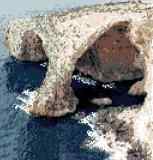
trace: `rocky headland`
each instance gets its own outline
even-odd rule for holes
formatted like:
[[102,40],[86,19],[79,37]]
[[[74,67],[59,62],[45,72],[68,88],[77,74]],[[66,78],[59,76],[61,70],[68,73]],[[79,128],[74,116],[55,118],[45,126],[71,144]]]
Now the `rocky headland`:
[[[132,96],[147,95],[143,104],[138,107],[133,107],[129,106],[128,108],[118,107],[119,108],[106,107],[99,109],[95,114],[93,125],[97,134],[101,143],[98,147],[109,152],[114,156],[114,160],[146,160],[153,159],[153,115],[153,111],[152,107],[153,101],[153,50],[153,8],[149,5],[141,3],[119,3],[115,4],[97,5],[89,7],[84,7],[63,12],[49,13],[47,15],[21,19],[10,21],[7,30],[5,43],[9,50],[11,55],[22,61],[30,61],[39,62],[48,60],[48,68],[45,79],[40,88],[35,91],[34,98],[32,104],[27,104],[23,110],[38,116],[57,117],[74,112],[78,103],[78,99],[71,85],[73,77],[73,73],[77,70],[87,76],[93,77],[96,81],[100,82],[104,91],[114,89],[114,82],[129,81],[137,79],[142,79],[137,81],[128,88],[127,93]],[[112,103],[111,97],[106,94],[101,98],[91,99],[91,102],[95,103],[101,106]],[[104,147],[100,139],[101,139],[106,142]],[[97,140],[95,138],[95,145]]]

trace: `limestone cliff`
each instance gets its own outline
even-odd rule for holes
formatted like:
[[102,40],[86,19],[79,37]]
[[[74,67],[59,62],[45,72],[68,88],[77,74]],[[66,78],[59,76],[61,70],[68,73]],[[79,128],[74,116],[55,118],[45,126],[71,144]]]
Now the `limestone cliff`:
[[[127,155],[126,159],[132,160],[134,156],[135,150],[143,154],[136,159],[153,159],[153,155],[152,124],[153,120],[152,116],[153,88],[153,68],[152,59],[153,53],[152,44],[153,34],[153,7],[139,3],[121,3],[113,5],[98,5],[90,7],[86,7],[61,13],[51,13],[47,15],[29,18],[27,19],[20,19],[10,22],[6,37],[6,43],[12,55],[21,60],[25,60],[38,61],[48,59],[49,62],[45,80],[40,88],[36,92],[33,104],[26,106],[25,111],[41,116],[56,117],[61,116],[75,111],[77,102],[77,100],[71,87],[71,82],[73,71],[76,68],[86,74],[92,75],[96,79],[100,81],[130,79],[137,78],[144,74],[144,80],[135,85],[130,89],[129,93],[134,94],[141,94],[144,90],[147,92],[147,96],[143,105],[138,109],[130,109],[116,112],[108,110],[97,112],[98,122],[103,125],[100,129],[104,135],[110,148],[113,148],[116,143],[122,148],[127,147]],[[134,145],[139,142],[142,147]],[[147,145],[147,153],[143,152]],[[91,63],[90,56],[92,57],[93,63]],[[124,160],[123,157],[116,160]],[[125,144],[118,143],[123,141]],[[123,133],[123,138],[121,133]]]

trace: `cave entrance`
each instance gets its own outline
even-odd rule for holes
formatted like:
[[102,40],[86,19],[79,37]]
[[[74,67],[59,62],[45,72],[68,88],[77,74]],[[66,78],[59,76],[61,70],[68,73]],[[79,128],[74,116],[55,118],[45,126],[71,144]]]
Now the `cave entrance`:
[[[109,104],[116,105],[116,106],[120,105],[129,106],[137,104],[142,104],[146,95],[142,92],[137,94],[137,89],[138,91],[142,90],[143,85],[140,85],[144,78],[144,58],[140,53],[138,49],[133,43],[130,38],[130,24],[127,20],[123,22],[119,22],[113,25],[96,40],[93,45],[89,47],[86,51],[77,61],[75,66],[75,70],[72,77],[72,87],[77,97],[82,101],[93,101],[93,99],[97,98],[99,99],[98,103],[99,105],[99,101],[105,104],[107,96],[110,99]],[[128,94],[131,87],[133,88],[133,93]],[[105,102],[103,101],[105,98]]]

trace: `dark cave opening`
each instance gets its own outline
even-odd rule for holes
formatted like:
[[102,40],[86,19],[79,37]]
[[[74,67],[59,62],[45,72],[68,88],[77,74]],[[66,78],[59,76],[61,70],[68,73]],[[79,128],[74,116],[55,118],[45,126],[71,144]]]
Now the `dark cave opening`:
[[88,106],[92,104],[92,100],[96,98],[102,100],[102,98],[107,98],[111,99],[112,103],[110,104],[105,104],[105,103],[102,105],[109,106],[123,106],[128,107],[142,105],[146,96],[146,92],[141,95],[130,95],[129,96],[128,91],[132,85],[138,81],[140,81],[144,79],[142,78],[138,78],[136,79],[119,81],[105,82],[98,81],[94,79],[90,76],[89,75],[85,75],[81,73],[77,70],[75,70],[72,79],[72,87],[76,96],[79,100],[81,105],[85,106],[87,105]]
[[[130,88],[134,85],[136,85],[135,89],[136,91],[141,89],[137,87],[136,83],[144,80],[144,72],[145,68],[144,63],[144,59],[139,53],[139,51],[135,45],[131,42],[130,37],[130,23],[126,21],[127,22],[120,22],[115,24],[111,27],[97,39],[93,45],[89,47],[85,53],[77,60],[73,74],[72,79],[72,83],[71,85],[73,89],[75,94],[78,98],[81,104],[89,105],[95,97],[101,100],[104,98],[110,98],[112,103],[107,105],[120,106],[137,106],[143,104],[146,96],[145,92],[138,94],[131,95],[129,92]],[[145,86],[138,86],[142,88]]]

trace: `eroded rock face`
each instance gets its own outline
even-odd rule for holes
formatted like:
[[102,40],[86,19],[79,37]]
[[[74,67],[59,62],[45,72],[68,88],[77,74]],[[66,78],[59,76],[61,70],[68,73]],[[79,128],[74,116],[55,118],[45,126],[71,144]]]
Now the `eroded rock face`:
[[128,93],[131,95],[145,95],[146,94],[144,90],[144,82],[145,84],[144,80],[136,82],[133,86],[132,85]]
[[[28,31],[25,31],[21,37],[21,41],[20,46],[19,46],[17,51],[13,52],[13,56],[18,59],[24,61],[29,61],[36,62],[45,61],[47,60],[47,56],[45,52],[45,50],[43,46],[43,42],[39,35],[35,33],[35,32],[31,30],[26,30]],[[6,43],[8,47],[9,49],[9,45],[10,44]],[[6,35],[6,42],[8,38]],[[9,29],[7,33],[9,34]]]
[[[73,72],[76,67],[84,73],[91,75],[98,80],[117,79],[126,79],[140,76],[144,71],[144,83],[135,84],[128,93],[132,94],[138,93],[143,88],[148,93],[144,104],[136,112],[131,109],[129,112],[125,110],[123,116],[118,111],[116,114],[113,122],[116,127],[118,131],[110,126],[111,121],[108,122],[108,128],[101,128],[102,133],[104,129],[109,132],[110,127],[112,132],[118,139],[113,139],[108,133],[108,144],[112,144],[119,141],[125,140],[132,146],[132,140],[139,140],[142,145],[142,149],[146,144],[150,151],[150,156],[153,160],[153,142],[152,138],[153,132],[153,111],[152,107],[153,101],[153,68],[152,64],[153,54],[152,46],[153,32],[153,9],[143,4],[128,3],[126,4],[108,5],[89,7],[87,7],[74,11],[67,12],[63,14],[50,14],[46,16],[38,17],[26,20],[18,20],[10,24],[8,33],[7,34],[7,41],[10,51],[13,55],[20,53],[23,44],[23,40],[25,41],[30,38],[23,38],[24,33],[30,30],[39,35],[43,43],[43,46],[45,53],[49,59],[48,69],[45,80],[40,88],[36,92],[33,103],[26,106],[25,111],[41,116],[56,117],[62,116],[68,113],[74,112],[76,108],[77,100],[71,87],[71,81]],[[124,118],[125,127],[132,131],[132,136],[127,139],[125,135],[122,140],[122,134],[119,133],[123,128],[119,125],[118,120]],[[125,129],[123,133],[128,134]],[[27,44],[32,42],[29,39]],[[125,148],[121,144],[120,148]],[[128,153],[131,154],[130,148]],[[132,156],[130,154],[127,158]]]
[[39,36],[38,34],[37,34],[33,31],[25,31],[23,36],[22,39],[21,48],[19,56],[20,56],[19,59],[21,59],[25,61],[42,61],[47,60],[47,59],[44,48],[43,49],[43,44],[42,40]]
[[[62,14],[57,14],[16,21],[10,24],[7,34],[7,43],[12,54],[17,58],[24,60],[33,60],[38,61],[47,56],[49,59],[48,70],[46,77],[42,86],[36,93],[33,104],[29,105],[26,110],[37,115],[53,117],[65,115],[66,113],[73,112],[76,108],[77,101],[72,89],[71,84],[72,75],[75,68],[86,74],[92,75],[96,79],[102,81],[122,80],[138,78],[144,76],[144,58],[142,58],[142,52],[132,38],[135,33],[132,34],[134,26],[136,26],[146,19],[144,9],[147,6],[140,4],[137,10],[136,8],[137,4],[120,4],[112,6],[111,10],[108,6],[96,6],[88,8],[83,8],[78,11],[72,11]],[[117,6],[120,8],[117,13],[116,10]]]
[[[116,24],[115,24],[111,27],[94,42],[94,43],[78,61],[77,60],[76,68],[84,73],[84,74],[91,75],[95,78],[101,81],[106,81],[106,82],[115,80],[116,81],[131,79],[140,78],[144,76],[144,60],[140,55],[138,48],[131,42],[130,37],[130,26],[129,22],[124,21],[126,22],[120,22]],[[136,66],[134,62],[139,61],[139,66]]]

